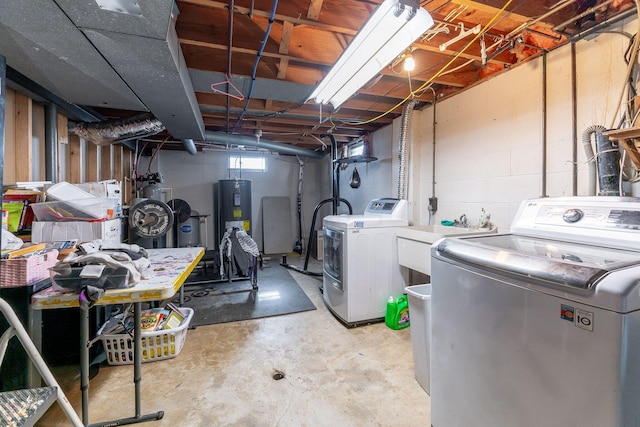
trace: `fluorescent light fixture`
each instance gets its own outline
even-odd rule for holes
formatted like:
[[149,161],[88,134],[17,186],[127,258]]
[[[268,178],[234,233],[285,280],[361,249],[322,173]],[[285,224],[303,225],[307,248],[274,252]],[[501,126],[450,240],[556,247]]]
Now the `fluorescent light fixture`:
[[[323,104],[331,103],[336,109],[354,93],[370,80],[433,25],[433,21],[429,13],[424,9],[420,7],[418,1],[406,0],[385,0],[375,11],[355,37],[330,71],[313,92],[309,98]],[[404,7],[409,4],[414,4],[414,7]],[[415,15],[411,17],[414,11]],[[400,12],[399,16],[395,15]]]

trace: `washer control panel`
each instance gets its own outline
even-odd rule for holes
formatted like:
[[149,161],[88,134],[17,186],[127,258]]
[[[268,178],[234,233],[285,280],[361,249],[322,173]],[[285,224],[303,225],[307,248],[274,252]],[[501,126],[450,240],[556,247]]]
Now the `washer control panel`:
[[640,246],[640,198],[600,196],[585,197],[543,198],[523,201],[511,225],[511,233],[533,235],[551,238],[561,238],[593,244],[601,244],[603,239],[614,244]]

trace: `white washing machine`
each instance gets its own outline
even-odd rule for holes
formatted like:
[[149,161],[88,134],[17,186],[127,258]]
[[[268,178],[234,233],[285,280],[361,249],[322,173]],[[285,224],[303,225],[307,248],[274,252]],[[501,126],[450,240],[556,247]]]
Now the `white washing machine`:
[[383,320],[386,312],[386,302],[390,296],[398,297],[403,294],[406,283],[402,267],[399,265],[396,240],[396,228],[408,225],[407,201],[389,198],[373,199],[368,205],[363,215],[334,215],[325,217],[323,221],[324,252],[323,263],[323,297],[325,304],[339,321],[346,326],[351,327]]

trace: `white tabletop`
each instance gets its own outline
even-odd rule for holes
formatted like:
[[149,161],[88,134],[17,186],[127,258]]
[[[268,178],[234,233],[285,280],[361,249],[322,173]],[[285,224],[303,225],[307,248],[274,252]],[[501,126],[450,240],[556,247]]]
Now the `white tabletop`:
[[[173,297],[193,270],[199,261],[204,255],[205,250],[201,247],[183,248],[147,249],[150,261],[150,267],[143,271],[141,280],[134,287],[128,288],[107,290],[104,295],[96,304],[103,305],[165,300]],[[32,296],[32,308],[38,310],[74,307],[79,307],[78,293],[60,290],[50,287]]]

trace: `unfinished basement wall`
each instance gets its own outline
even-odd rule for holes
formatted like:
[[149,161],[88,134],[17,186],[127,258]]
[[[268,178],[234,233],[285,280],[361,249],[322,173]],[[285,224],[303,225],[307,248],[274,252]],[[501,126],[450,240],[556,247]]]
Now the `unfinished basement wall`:
[[[431,223],[456,219],[465,213],[471,223],[477,222],[483,208],[492,215],[491,220],[503,231],[507,231],[520,202],[525,199],[546,196],[587,195],[587,161],[581,141],[582,131],[592,125],[611,126],[624,79],[626,65],[623,58],[630,39],[620,34],[605,33],[576,43],[577,138],[577,194],[573,194],[574,141],[572,129],[572,104],[571,47],[568,45],[547,54],[547,72],[546,135],[544,131],[543,84],[543,57],[538,58],[497,76],[458,95],[440,102],[436,106],[435,171],[435,195],[438,199],[438,210]],[[428,198],[432,196],[433,174],[433,109],[429,107],[416,114],[411,162],[410,197],[413,206],[411,222],[416,225],[429,223]],[[632,20],[616,26],[615,31],[623,29],[632,34],[636,32],[636,21]],[[545,135],[546,139],[546,167],[542,165]]]
[[[397,198],[397,166],[399,123],[398,126],[389,125],[370,135],[371,155],[378,160],[368,163],[361,163],[349,164],[340,174],[340,195],[351,203],[355,214],[362,214],[370,201],[377,198],[390,197]],[[350,185],[352,175],[356,167],[361,180],[360,187],[354,189]],[[348,211],[341,209],[340,213]]]
[[[42,181],[46,178],[45,149],[45,109],[44,104],[36,102],[27,96],[7,87],[5,106],[5,129],[3,179],[3,184],[7,186],[13,185],[17,182]],[[128,187],[133,155],[131,151],[119,145],[100,147],[68,133],[68,118],[58,112],[57,119],[57,136],[58,170],[53,172],[57,182],[64,181],[72,183],[80,183],[108,179],[116,179],[123,182],[124,187]],[[126,190],[122,194],[129,194]]]
[[[238,178],[250,180],[252,193],[252,236],[261,250],[263,249],[262,228],[262,205],[261,201],[263,197],[289,197],[291,218],[290,231],[292,237],[291,252],[297,237],[297,195],[299,171],[299,163],[295,156],[267,154],[267,172],[244,172],[240,175],[233,171],[228,172],[228,156],[232,153],[222,150],[202,151],[193,156],[185,152],[163,150],[158,156],[158,160],[151,165],[151,172],[161,172],[165,180],[161,187],[171,188],[171,198],[184,200],[201,215],[209,215],[207,219],[207,247],[212,249],[217,246],[214,235],[215,224],[214,219],[214,184],[220,180]],[[318,202],[331,195],[330,180],[326,181],[329,168],[328,156],[322,159],[306,161],[303,173],[303,217],[302,228],[305,245],[308,237],[313,209]],[[148,167],[148,159],[142,159],[139,173],[144,173]],[[203,230],[200,237],[204,240]],[[205,226],[202,222],[201,229]]]

